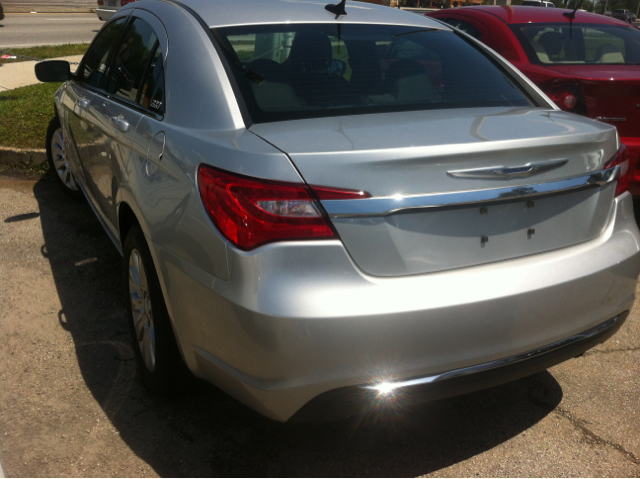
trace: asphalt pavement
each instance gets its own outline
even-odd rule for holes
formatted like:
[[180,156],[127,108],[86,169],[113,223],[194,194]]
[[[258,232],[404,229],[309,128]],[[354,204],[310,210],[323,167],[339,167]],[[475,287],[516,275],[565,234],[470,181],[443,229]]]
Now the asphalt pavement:
[[45,14],[14,14],[8,13],[5,18],[0,24],[0,49],[7,50],[14,48],[44,45],[54,45],[72,43],[90,43],[104,23],[98,19],[95,14],[55,14],[51,13]]
[[539,374],[487,390],[411,408],[402,406],[330,424],[279,424],[258,415],[211,385],[186,396],[158,397],[147,392],[138,381],[129,335],[123,283],[122,261],[86,202],[77,202],[65,196],[49,176],[39,178],[6,170],[0,174],[0,399],[0,460],[7,476],[198,477],[261,477],[265,476],[306,477],[513,476],[640,477],[640,310],[637,302],[627,322],[613,338],[585,354]]

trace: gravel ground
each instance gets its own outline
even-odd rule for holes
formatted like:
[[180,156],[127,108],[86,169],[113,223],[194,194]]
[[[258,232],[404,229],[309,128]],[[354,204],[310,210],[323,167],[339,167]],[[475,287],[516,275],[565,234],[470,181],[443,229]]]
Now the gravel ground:
[[0,460],[8,477],[109,476],[517,476],[599,476],[636,477],[640,475],[640,382],[640,318],[637,306],[618,335],[583,356],[523,380],[446,401],[432,403],[393,415],[354,418],[340,422],[316,425],[283,425],[261,417],[210,385],[186,397],[161,398],[150,395],[139,384],[129,343],[121,283],[121,260],[87,205],[66,198],[49,178],[14,172],[0,173],[0,427]]

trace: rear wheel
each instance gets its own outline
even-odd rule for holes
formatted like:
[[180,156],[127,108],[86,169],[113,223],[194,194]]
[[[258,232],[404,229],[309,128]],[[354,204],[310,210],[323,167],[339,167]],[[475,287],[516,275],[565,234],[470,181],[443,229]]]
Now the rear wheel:
[[135,351],[142,380],[145,385],[156,392],[164,394],[177,393],[186,384],[191,381],[191,374],[186,367],[180,355],[154,265],[144,236],[139,226],[135,225],[128,232],[124,246],[124,274],[132,340]]
[[57,116],[50,121],[47,131],[46,140],[47,159],[49,167],[57,182],[64,192],[70,196],[80,200],[83,196],[76,182],[70,167],[67,156],[63,132],[58,116]]

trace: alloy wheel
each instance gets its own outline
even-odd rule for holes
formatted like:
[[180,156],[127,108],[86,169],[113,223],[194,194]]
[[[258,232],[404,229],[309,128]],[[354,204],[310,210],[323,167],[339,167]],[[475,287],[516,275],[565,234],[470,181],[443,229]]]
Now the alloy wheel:
[[78,189],[69,165],[66,153],[62,128],[57,128],[53,134],[51,140],[51,154],[54,168],[58,176],[64,185],[69,189],[76,192]]
[[129,292],[132,315],[136,339],[143,359],[146,366],[149,371],[155,370],[156,356],[155,331],[153,318],[153,314],[147,278],[141,255],[137,249],[132,249],[129,259]]

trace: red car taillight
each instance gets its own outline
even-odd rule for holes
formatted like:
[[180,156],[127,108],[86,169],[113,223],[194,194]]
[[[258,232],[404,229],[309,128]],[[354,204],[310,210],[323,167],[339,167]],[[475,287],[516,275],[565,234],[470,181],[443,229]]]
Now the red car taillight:
[[585,103],[582,89],[579,84],[571,82],[556,82],[540,86],[542,89],[562,110],[582,115],[587,115],[586,103]]
[[349,199],[366,198],[367,194],[359,191],[339,190],[321,187],[315,188],[299,184],[270,181],[231,174],[202,164],[199,169],[198,184],[201,198],[208,215],[219,230],[227,239],[240,249],[249,250],[269,242],[289,240],[335,238],[336,234],[324,216],[313,192],[321,199]]
[[616,195],[617,196],[628,190],[630,181],[629,163],[625,144],[621,146],[621,147],[611,159],[605,164],[604,169],[614,168],[615,166],[620,165],[620,175],[617,180]]
[[104,0],[97,0],[97,4],[101,6],[105,5],[104,4]]

